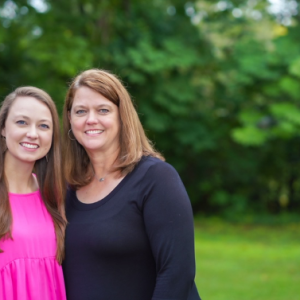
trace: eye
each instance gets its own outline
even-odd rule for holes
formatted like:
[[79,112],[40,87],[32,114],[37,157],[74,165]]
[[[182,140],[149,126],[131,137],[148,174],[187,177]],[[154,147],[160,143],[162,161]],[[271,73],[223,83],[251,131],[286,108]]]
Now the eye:
[[26,122],[23,120],[18,120],[16,123],[20,125],[26,125]]
[[79,110],[77,110],[76,109],[75,114],[80,115],[84,114],[86,111],[81,109]]
[[98,111],[102,114],[106,114],[110,111],[107,109],[101,109]]
[[51,127],[49,125],[45,124],[41,124],[40,127],[44,129],[48,129]]

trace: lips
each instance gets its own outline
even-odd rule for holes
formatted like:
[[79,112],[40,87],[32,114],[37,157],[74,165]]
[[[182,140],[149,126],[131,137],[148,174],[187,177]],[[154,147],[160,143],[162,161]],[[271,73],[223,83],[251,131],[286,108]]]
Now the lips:
[[103,130],[88,130],[84,132],[87,134],[99,134],[105,131]]
[[40,147],[36,144],[27,143],[23,142],[24,143],[20,143],[20,145],[26,148],[31,149],[36,149]]

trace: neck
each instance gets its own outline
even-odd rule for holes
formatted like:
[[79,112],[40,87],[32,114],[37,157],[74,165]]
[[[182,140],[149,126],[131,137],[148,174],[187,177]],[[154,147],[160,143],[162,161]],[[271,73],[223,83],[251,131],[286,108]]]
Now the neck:
[[8,186],[8,191],[14,193],[29,193],[34,191],[38,189],[37,182],[33,176],[32,173],[34,162],[22,162],[18,161],[18,162],[14,161],[10,156],[6,154],[4,160],[4,167],[5,175]]
[[108,154],[110,155],[100,154],[98,153],[93,155],[89,155],[93,171],[94,171],[95,177],[96,180],[101,182],[105,180],[108,175],[114,172],[113,170],[115,162],[118,156],[119,151],[115,151],[115,152]]

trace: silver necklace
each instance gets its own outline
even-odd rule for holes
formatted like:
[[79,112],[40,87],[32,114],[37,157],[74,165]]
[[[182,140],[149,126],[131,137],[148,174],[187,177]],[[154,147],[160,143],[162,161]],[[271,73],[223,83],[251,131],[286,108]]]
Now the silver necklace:
[[94,175],[96,179],[100,182],[103,182],[107,176],[108,174],[105,175],[105,176],[98,178],[98,177],[95,172],[94,170]]
[[94,174],[94,175],[97,180],[97,181],[102,182],[105,180],[109,173],[108,172],[105,176],[98,178],[98,177],[95,172],[94,168],[92,167]]
[[105,179],[107,175],[103,177],[99,178],[96,176],[96,173],[95,175],[96,179],[100,182],[103,182]]

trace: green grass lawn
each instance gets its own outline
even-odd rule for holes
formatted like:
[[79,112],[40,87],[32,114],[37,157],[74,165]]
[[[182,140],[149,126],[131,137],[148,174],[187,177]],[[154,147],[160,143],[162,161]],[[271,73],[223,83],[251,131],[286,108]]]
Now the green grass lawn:
[[300,300],[300,295],[300,223],[273,226],[269,225],[234,225],[220,220],[202,220],[198,218],[195,222],[195,241],[197,266],[196,283],[202,300]]

